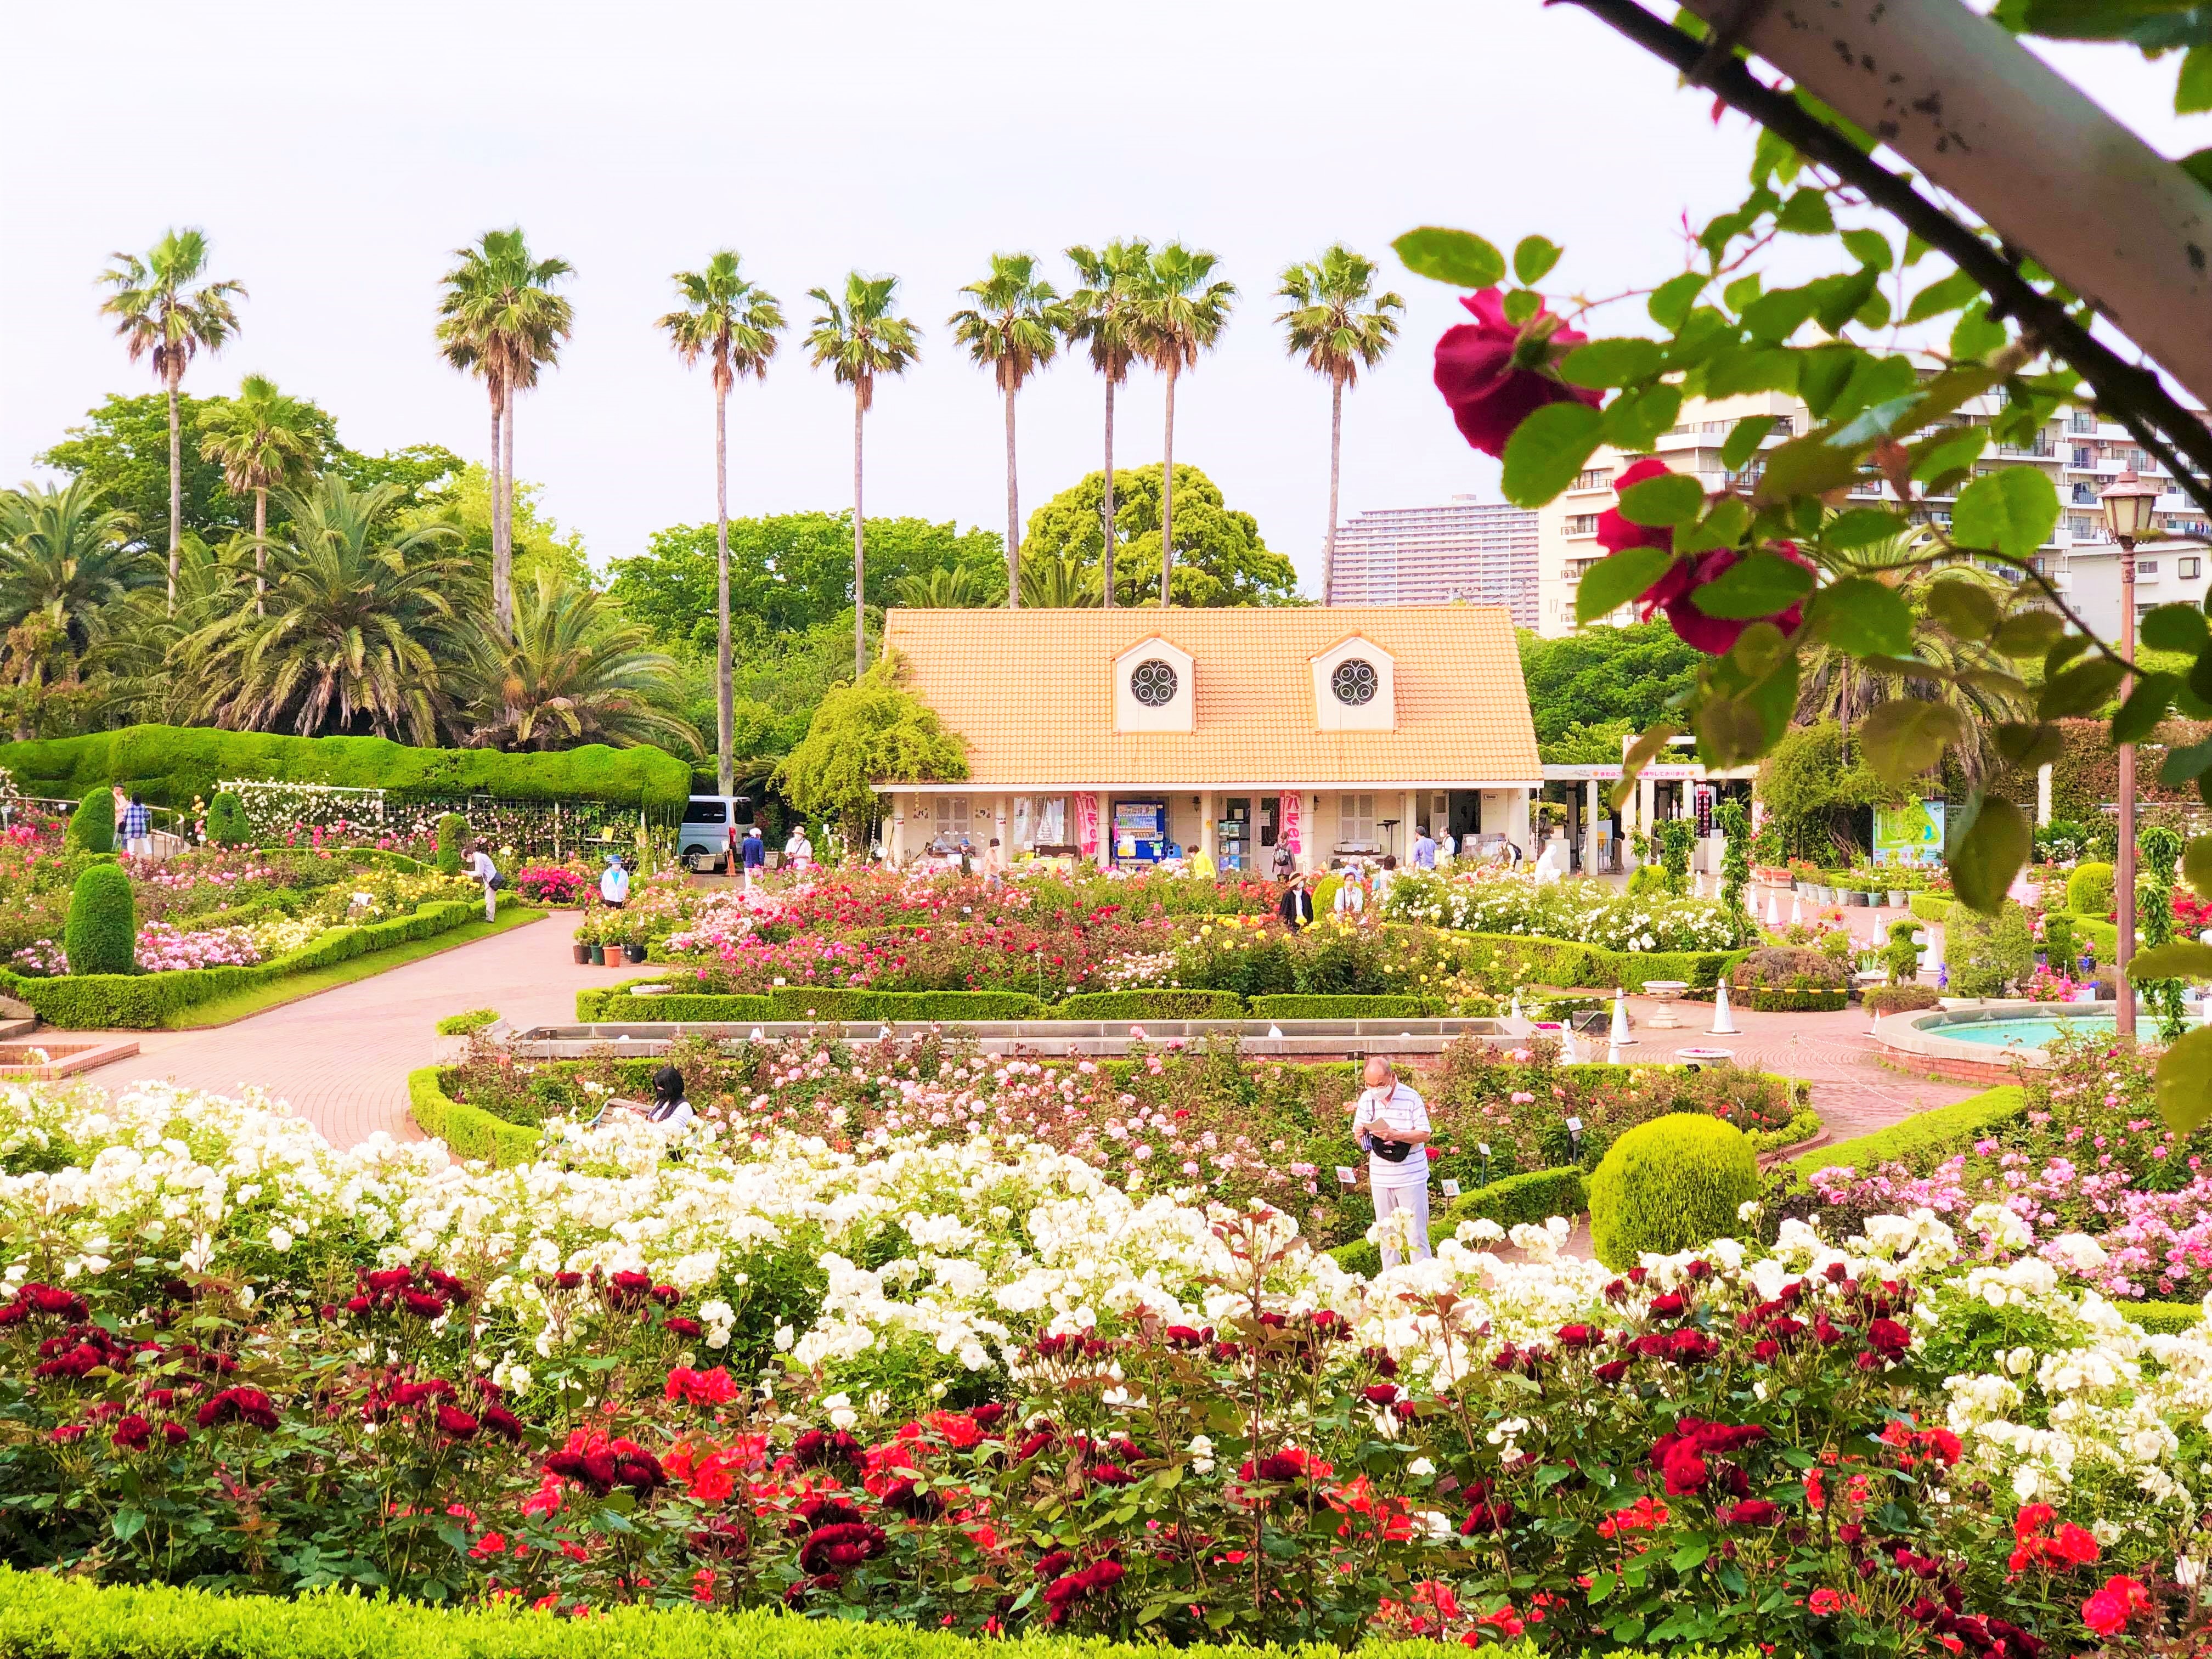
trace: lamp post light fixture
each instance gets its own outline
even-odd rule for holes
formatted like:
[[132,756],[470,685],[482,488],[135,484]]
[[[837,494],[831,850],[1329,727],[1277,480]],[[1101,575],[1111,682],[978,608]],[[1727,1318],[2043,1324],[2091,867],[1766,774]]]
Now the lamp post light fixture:
[[[2115,967],[2118,979],[2115,1012],[2116,1034],[2131,1038],[2136,1032],[2135,996],[2126,974],[2135,952],[2136,859],[2135,748],[2127,743],[2118,747],[2118,844],[2115,874],[2116,916],[2118,931]],[[2100,496],[2106,526],[2120,548],[2120,647],[2122,657],[2131,662],[2136,650],[2136,550],[2138,541],[2154,532],[2153,511],[2159,492],[2158,485],[2131,472],[2123,472]],[[2132,675],[2123,679],[2118,696],[2124,701],[2133,689]]]

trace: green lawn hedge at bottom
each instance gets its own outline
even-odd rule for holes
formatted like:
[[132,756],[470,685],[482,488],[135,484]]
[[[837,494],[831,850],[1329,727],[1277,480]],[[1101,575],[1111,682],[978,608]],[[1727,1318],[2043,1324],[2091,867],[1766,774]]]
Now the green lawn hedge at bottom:
[[[767,1610],[735,1614],[690,1607],[612,1607],[578,1620],[504,1604],[449,1609],[327,1591],[293,1599],[236,1596],[164,1586],[98,1588],[82,1580],[0,1569],[0,1659],[1156,1659],[1176,1652],[1198,1659],[1340,1659],[1346,1650],[1324,1644],[1285,1650],[1222,1644],[1176,1650],[1069,1636],[1026,1635],[987,1641],[898,1624],[814,1620]],[[1351,1650],[1367,1659],[1436,1659],[1437,1643],[1372,1641]],[[1450,1650],[1456,1659],[1534,1659],[1533,1644]],[[1672,1650],[1677,1659],[1723,1659],[1687,1647]],[[1726,1659],[1759,1659],[1753,1650]]]
[[[226,966],[150,974],[26,976],[0,969],[0,989],[30,1006],[44,1024],[63,1030],[160,1028],[194,1006],[258,989],[291,975],[331,967],[402,943],[428,939],[482,920],[481,906],[475,901],[434,901],[422,904],[410,915],[355,927],[332,930],[299,951],[252,966]],[[513,896],[500,894],[501,907],[512,907]]]

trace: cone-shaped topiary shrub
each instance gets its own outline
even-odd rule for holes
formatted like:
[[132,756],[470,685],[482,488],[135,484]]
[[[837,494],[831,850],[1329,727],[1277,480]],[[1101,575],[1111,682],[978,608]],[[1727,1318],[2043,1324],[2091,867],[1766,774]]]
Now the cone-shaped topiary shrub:
[[1588,1182],[1593,1249],[1601,1261],[1619,1272],[1634,1265],[1644,1252],[1668,1254],[1695,1248],[1739,1231],[1738,1207],[1759,1194],[1759,1176],[1753,1146],[1740,1130],[1717,1118],[1697,1113],[1673,1113],[1626,1131],[1611,1147]]
[[71,975],[135,972],[136,903],[129,878],[118,865],[100,864],[85,870],[76,883],[64,928],[64,944]]
[[252,831],[241,801],[234,792],[223,791],[216,795],[210,807],[207,821],[207,836],[210,842],[218,846],[233,847],[249,845],[252,840]]
[[86,795],[70,817],[64,839],[69,847],[94,853],[113,852],[116,822],[112,792],[104,786]]
[[468,821],[459,813],[446,813],[437,821],[435,866],[440,872],[451,875],[459,875],[462,868],[462,848],[468,834]]

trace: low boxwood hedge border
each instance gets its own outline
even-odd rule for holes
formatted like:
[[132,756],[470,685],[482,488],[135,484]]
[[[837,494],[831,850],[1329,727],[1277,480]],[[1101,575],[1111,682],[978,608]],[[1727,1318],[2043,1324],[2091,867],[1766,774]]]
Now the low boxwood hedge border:
[[1911,915],[1921,920],[1938,923],[1947,921],[1954,902],[1950,896],[1929,891],[1914,891],[1909,896],[1908,907]]
[[[1263,1650],[1241,1645],[1195,1645],[1181,1650],[1038,1633],[985,1640],[897,1623],[811,1620],[770,1610],[735,1613],[686,1607],[607,1606],[584,1620],[499,1601],[446,1608],[328,1589],[292,1598],[237,1595],[160,1585],[100,1588],[82,1578],[0,1569],[0,1655],[9,1659],[1152,1659],[1173,1650],[1196,1659],[1249,1659],[1262,1652],[1287,1659],[1341,1659],[1346,1650],[1327,1644]],[[1370,1642],[1351,1650],[1367,1659],[1419,1659],[1439,1652],[1437,1642]],[[1523,1643],[1507,1649],[1485,1644],[1462,1659],[1504,1659],[1534,1651]],[[1686,1659],[1719,1659],[1699,1650],[1683,1650]],[[1755,1649],[1726,1659],[1759,1659]]]
[[1749,953],[1750,950],[1651,952],[1617,951],[1584,944],[1534,936],[1491,934],[1469,932],[1461,936],[1506,958],[1522,982],[1569,988],[1622,989],[1640,993],[1650,981],[1683,981],[1693,989],[1710,989]]
[[1351,1020],[1441,1018],[1449,1012],[1448,1006],[1440,999],[1401,994],[1346,995],[1283,994],[1256,996],[1249,1000],[1252,1018],[1275,1019]]
[[1850,992],[1844,988],[1753,988],[1746,993],[1751,1010],[1760,1012],[1833,1012],[1847,1007]]
[[433,1066],[412,1071],[408,1077],[410,1115],[427,1137],[444,1141],[452,1155],[465,1159],[478,1159],[504,1168],[528,1162],[536,1157],[543,1143],[543,1132],[533,1127],[510,1124],[468,1103],[452,1100],[444,1091],[443,1068]]
[[1246,1000],[1230,991],[1178,989],[1078,994],[1048,1004],[1024,993],[991,991],[896,993],[825,988],[780,988],[767,994],[690,993],[678,991],[640,997],[635,988],[670,982],[664,977],[643,977],[576,992],[577,1020],[585,1024],[726,1023],[776,1020],[1073,1020],[1102,1022],[1255,1018],[1357,1020],[1441,1017],[1449,1010],[1441,1000],[1399,995],[1268,995]]
[[1803,1178],[1830,1167],[1851,1167],[1865,1172],[1887,1164],[1933,1157],[1938,1159],[1961,1150],[2019,1116],[2025,1109],[2025,1092],[2020,1085],[2006,1084],[1949,1105],[1917,1114],[1890,1127],[1819,1148],[1792,1161],[1789,1167]]
[[[254,989],[291,975],[327,968],[401,943],[430,938],[481,919],[481,907],[476,901],[431,901],[404,916],[331,933],[295,951],[252,966],[226,966],[150,974],[26,976],[0,969],[0,989],[32,1007],[44,1024],[63,1030],[158,1030],[167,1018],[201,1003]],[[511,893],[497,896],[503,908],[514,903]]]

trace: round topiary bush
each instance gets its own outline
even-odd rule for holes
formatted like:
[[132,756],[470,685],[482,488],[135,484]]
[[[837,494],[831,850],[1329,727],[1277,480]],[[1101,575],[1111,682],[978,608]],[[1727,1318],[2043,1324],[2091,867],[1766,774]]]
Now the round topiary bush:
[[2115,882],[2114,866],[2110,862],[2091,861],[2078,865],[2068,880],[2066,890],[2066,908],[2072,913],[2103,920],[2114,908]]
[[461,814],[447,812],[437,820],[435,866],[441,874],[459,875],[462,869],[462,848],[468,834],[468,822]]
[[116,823],[112,792],[104,786],[84,797],[70,817],[64,836],[66,846],[88,852],[106,854],[113,852]]
[[1740,1206],[1758,1196],[1760,1186],[1756,1155],[1750,1141],[1740,1130],[1717,1118],[1697,1113],[1674,1113],[1648,1121],[1627,1131],[1613,1145],[1589,1181],[1589,1199],[1593,1249],[1601,1261],[1618,1272],[1635,1265],[1644,1252],[1667,1254],[1696,1248],[1736,1231]]
[[132,973],[136,969],[135,946],[137,929],[134,897],[130,879],[119,866],[102,863],[86,869],[75,884],[63,938],[71,975]]
[[210,807],[207,820],[207,836],[210,842],[221,847],[238,847],[252,844],[252,831],[241,800],[234,792],[222,791],[216,795]]

